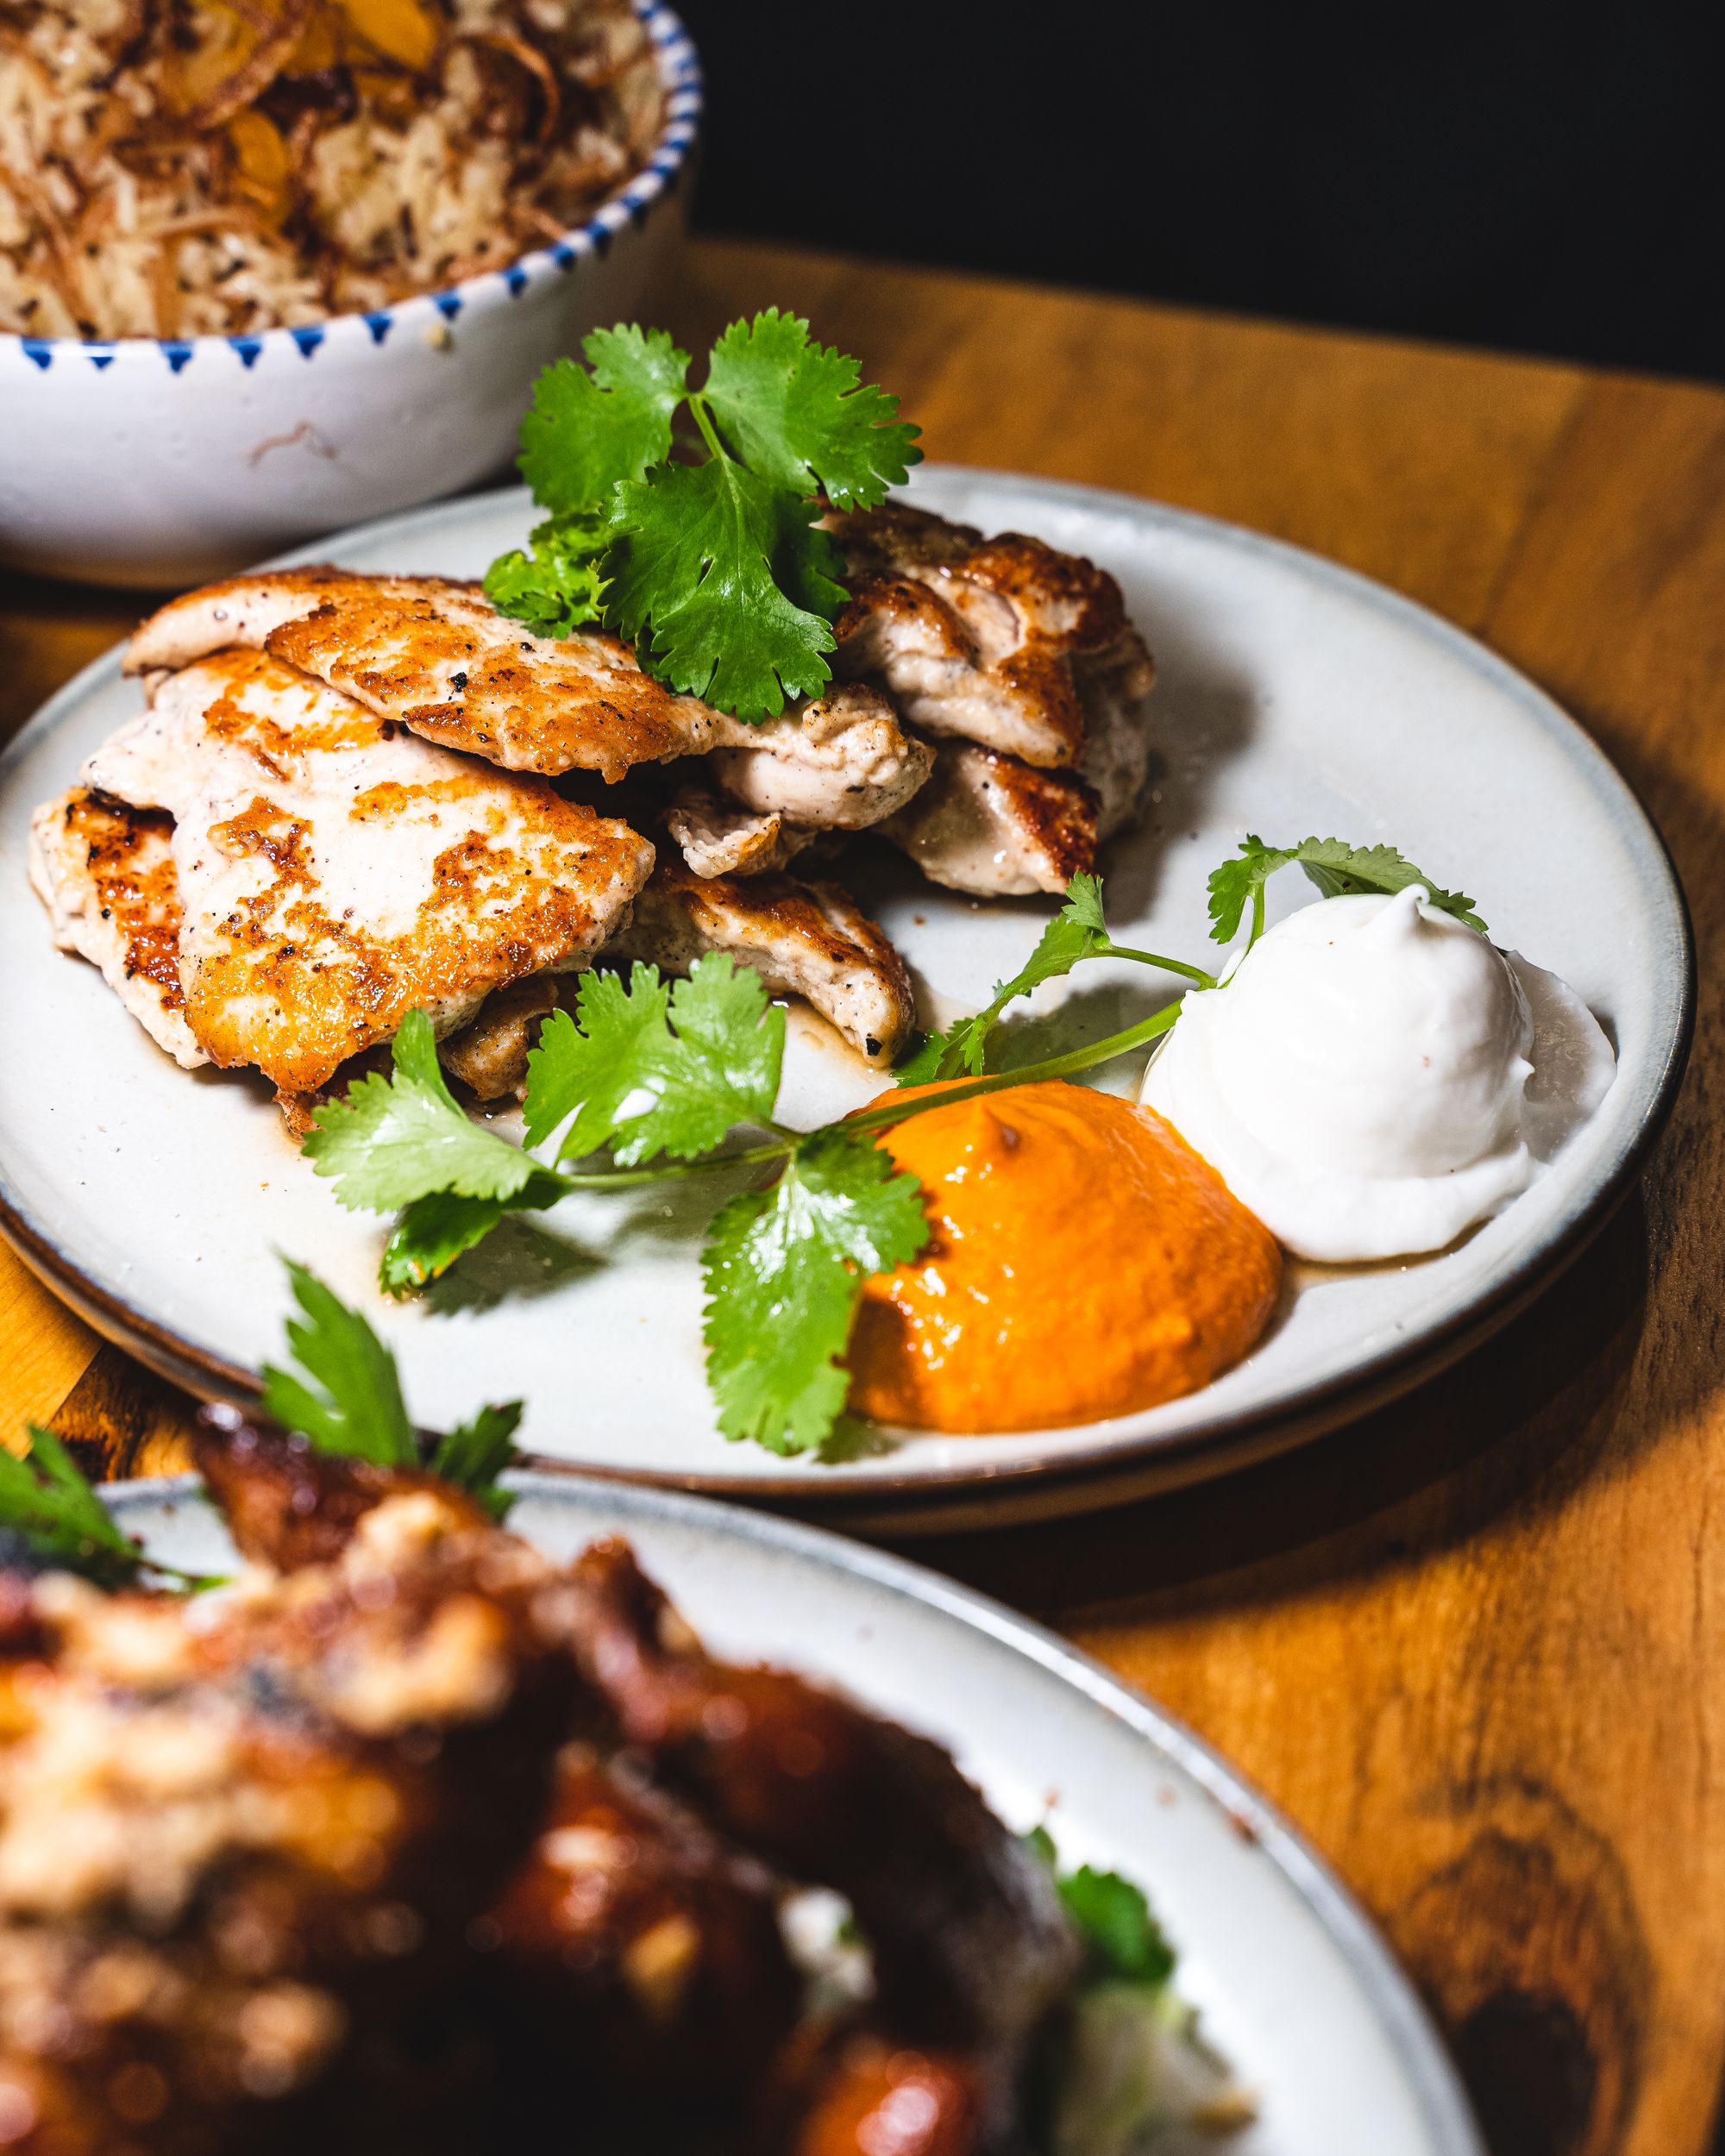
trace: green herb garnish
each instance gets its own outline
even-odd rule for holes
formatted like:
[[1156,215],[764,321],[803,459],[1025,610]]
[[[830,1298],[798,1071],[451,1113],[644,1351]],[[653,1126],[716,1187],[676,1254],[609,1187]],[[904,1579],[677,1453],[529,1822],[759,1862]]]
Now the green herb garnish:
[[[1000,1016],[1016,998],[1094,958],[1130,959],[1214,991],[1217,979],[1197,965],[1116,943],[1107,932],[1099,880],[1078,875],[1025,966],[981,1013],[930,1039],[902,1070],[900,1094],[806,1134],[775,1123],[786,1023],[756,975],[716,953],[698,959],[687,980],[668,984],[651,966],[582,976],[575,1012],[551,1014],[530,1058],[524,1109],[527,1147],[556,1149],[549,1163],[469,1120],[437,1070],[429,1019],[414,1012],[397,1037],[393,1076],[369,1075],[317,1114],[305,1150],[348,1206],[400,1213],[381,1262],[381,1285],[399,1294],[435,1278],[511,1211],[543,1209],[575,1191],[616,1191],[665,1180],[766,1169],[772,1180],[730,1197],[711,1223],[702,1255],[707,1369],[723,1433],[787,1454],[817,1449],[831,1436],[846,1397],[844,1356],[865,1279],[918,1257],[930,1235],[921,1189],[873,1144],[877,1133],[926,1109],[1036,1081],[1070,1078],[1148,1045],[1178,1021],[1178,1000],[1107,1037],[1005,1071],[988,1072],[986,1059]],[[1276,868],[1298,861],[1324,889],[1396,889],[1425,879],[1389,848],[1355,849],[1326,840],[1273,850],[1254,838],[1211,879],[1212,920],[1235,931],[1249,903],[1261,924],[1264,881]],[[1437,892],[1433,899],[1477,927],[1459,895]],[[938,1095],[912,1098],[906,1086],[943,1081]]]
[[1473,900],[1464,894],[1442,888],[1393,848],[1383,844],[1358,849],[1336,839],[1310,837],[1288,848],[1270,848],[1254,835],[1248,835],[1235,856],[1213,873],[1208,883],[1213,939],[1226,944],[1236,936],[1248,903],[1252,914],[1250,940],[1254,943],[1264,932],[1264,887],[1270,876],[1283,867],[1298,862],[1325,898],[1370,893],[1394,893],[1418,883],[1427,887],[1433,906],[1483,933],[1486,924],[1472,911]]
[[[914,426],[896,421],[897,399],[861,380],[858,362],[811,339],[806,321],[774,310],[731,324],[713,345],[703,387],[688,386],[689,358],[664,331],[622,327],[593,332],[582,346],[587,365],[562,359],[541,374],[522,431],[521,471],[546,516],[524,550],[500,555],[486,573],[486,592],[496,605],[543,635],[561,636],[595,622],[634,642],[641,662],[669,684],[751,723],[778,715],[787,699],[818,694],[830,679],[834,622],[845,600],[839,549],[819,524],[824,500],[840,509],[875,506],[919,458]],[[674,421],[686,408],[696,436],[674,461]]]
[[429,1452],[408,1415],[393,1354],[361,1313],[348,1307],[304,1266],[287,1261],[292,1292],[302,1315],[286,1323],[292,1369],[266,1365],[260,1405],[262,1413],[323,1451],[386,1467],[417,1469],[425,1466],[475,1497],[499,1520],[513,1501],[499,1485],[499,1476],[517,1456],[512,1439],[524,1410],[521,1401],[486,1406],[470,1422],[430,1443]]
[[993,1000],[980,1013],[957,1022],[945,1032],[929,1035],[913,1057],[898,1069],[900,1084],[915,1085],[983,1071],[988,1041],[1007,1006],[1049,980],[1064,976],[1082,961],[1108,957],[1128,960],[1180,975],[1204,988],[1216,986],[1211,974],[1177,960],[1115,943],[1108,935],[1102,912],[1101,879],[1080,873],[1069,884],[1065,904],[1045,928],[1026,965],[1008,981],[997,984]]
[[1144,1890],[1120,1874],[1085,1865],[1070,1873],[1060,1870],[1057,1846],[1046,1826],[1038,1825],[1024,1837],[1026,1846],[1053,1873],[1061,1902],[1085,1948],[1086,1969],[1080,1980],[1116,1979],[1158,1987],[1170,1982],[1178,1959],[1151,1909]]
[[18,1536],[42,1557],[111,1589],[135,1582],[146,1569],[171,1572],[172,1568],[148,1565],[138,1547],[125,1537],[60,1439],[50,1431],[29,1425],[30,1450],[22,1458],[0,1447],[0,1529]]

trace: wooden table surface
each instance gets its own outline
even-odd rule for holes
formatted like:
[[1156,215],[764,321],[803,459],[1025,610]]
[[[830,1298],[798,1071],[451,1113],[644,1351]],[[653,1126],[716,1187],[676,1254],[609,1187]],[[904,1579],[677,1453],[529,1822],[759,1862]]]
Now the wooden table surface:
[[[694,248],[658,311],[698,348],[726,317],[768,303],[794,306],[903,396],[932,455],[1101,483],[1233,519],[1331,555],[1436,608],[1522,667],[1578,716],[1641,794],[1670,843],[1694,908],[1701,971],[1700,1022],[1689,1081],[1642,1188],[1575,1269],[1512,1329],[1408,1403],[1236,1480],[1070,1524],[919,1546],[919,1555],[1056,1625],[1183,1717],[1270,1793],[1353,1886],[1410,1967],[1449,2034],[1497,2156],[1690,2156],[1715,2149],[1725,2046],[1725,1203],[1719,951],[1725,913],[1725,398],[1715,390],[708,241]],[[108,1472],[160,1472],[181,1463],[185,1404],[62,1311],[0,1246],[0,1430],[51,1419]],[[129,624],[136,600],[0,580],[0,736]]]

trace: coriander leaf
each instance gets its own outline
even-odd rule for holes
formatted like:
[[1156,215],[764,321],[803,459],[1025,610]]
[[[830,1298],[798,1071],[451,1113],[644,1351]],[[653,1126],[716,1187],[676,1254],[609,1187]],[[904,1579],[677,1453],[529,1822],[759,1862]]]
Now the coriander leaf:
[[703,1255],[708,1376],[724,1435],[733,1440],[751,1439],[785,1454],[812,1449],[826,1438],[843,1407],[850,1379],[841,1366],[865,1277],[913,1258],[925,1247],[930,1233],[920,1185],[865,1137],[835,1127],[818,1131],[800,1148],[770,1190],[738,1194],[714,1218]]
[[636,962],[626,986],[618,974],[594,969],[581,975],[577,993],[578,1021],[561,1007],[547,1017],[529,1060],[524,1103],[524,1137],[529,1146],[542,1145],[572,1113],[575,1118],[559,1150],[560,1158],[580,1158],[603,1148],[615,1131],[621,1105],[644,1085],[668,1043],[669,990],[655,968]]
[[[719,454],[699,466],[666,465],[617,489],[606,624],[637,646],[637,655],[669,684],[753,724],[781,713],[787,699],[819,693],[831,676],[824,656],[837,642],[825,609],[836,612],[844,595],[820,566],[828,557],[811,528],[816,511]],[[796,602],[781,585],[782,575],[805,600],[822,599],[822,611]]]
[[1473,900],[1463,893],[1446,890],[1390,846],[1382,845],[1357,849],[1333,839],[1306,839],[1294,850],[1294,857],[1325,898],[1366,892],[1394,893],[1417,883],[1425,887],[1433,906],[1483,933],[1486,924],[1473,912]]
[[593,331],[582,345],[589,367],[566,358],[555,361],[538,376],[530,410],[522,422],[519,467],[537,503],[556,514],[585,510],[607,502],[619,480],[636,479],[670,454],[672,417],[687,393],[687,354],[677,348],[668,332],[621,326]]
[[1235,937],[1248,904],[1254,907],[1254,939],[1258,930],[1259,896],[1269,877],[1284,866],[1299,862],[1325,898],[1368,892],[1392,893],[1418,883],[1427,888],[1433,906],[1484,933],[1486,924],[1472,910],[1472,900],[1462,893],[1444,889],[1387,844],[1358,849],[1334,838],[1308,837],[1289,848],[1271,849],[1255,835],[1247,835],[1236,856],[1224,862],[1209,878],[1209,911],[1214,940],[1225,943]]
[[111,1589],[133,1580],[146,1563],[138,1549],[127,1539],[55,1434],[29,1425],[30,1451],[22,1459],[0,1447],[0,1535],[9,1531],[54,1563]]
[[583,624],[601,620],[606,580],[601,565],[612,539],[607,512],[589,511],[549,518],[534,528],[527,552],[518,550],[496,557],[486,570],[484,583],[485,596],[501,611],[520,621],[537,636],[565,638]]
[[486,1405],[470,1422],[461,1425],[441,1439],[431,1463],[433,1471],[476,1497],[499,1523],[514,1502],[513,1495],[501,1489],[498,1478],[518,1457],[513,1440],[524,1408],[519,1401],[499,1405]]
[[643,1120],[656,1138],[656,1148],[687,1156],[713,1150],[729,1129],[738,1123],[770,1124],[779,1093],[786,1032],[786,1012],[772,1001],[759,973],[714,951],[696,961],[688,977],[675,983],[670,997],[670,1018],[677,1037],[677,1055],[669,1070],[677,1092]]
[[668,989],[655,968],[637,962],[626,989],[617,975],[585,975],[578,993],[578,1023],[559,1012],[548,1020],[529,1062],[527,1133],[530,1144],[542,1143],[572,1112],[575,1118],[560,1148],[560,1158],[578,1158],[609,1144],[619,1165],[631,1167],[662,1153],[685,1160],[714,1150],[736,1124],[770,1122],[778,1092],[785,1037],[785,1012],[771,1003],[758,975],[720,953],[705,954],[687,978]]
[[387,1241],[380,1264],[380,1281],[386,1294],[399,1298],[418,1290],[442,1275],[457,1258],[477,1245],[507,1213],[548,1208],[567,1194],[567,1184],[551,1171],[536,1168],[529,1181],[508,1200],[467,1197],[439,1191],[414,1200],[404,1212]]
[[297,1370],[265,1365],[260,1405],[267,1416],[308,1438],[316,1448],[386,1466],[418,1466],[418,1445],[403,1400],[394,1357],[360,1313],[348,1307],[306,1268],[290,1260],[286,1263],[294,1295],[303,1316],[286,1322],[287,1339]]
[[919,429],[907,423],[893,424],[900,401],[874,385],[862,386],[857,360],[810,339],[808,322],[775,309],[729,326],[713,348],[703,398],[740,458],[756,474],[800,496],[824,491],[837,509],[877,506],[889,485],[903,482],[922,453],[913,446]]
[[1173,1973],[1177,1958],[1150,1909],[1144,1891],[1120,1875],[1087,1866],[1058,1879],[1057,1886],[1062,1902],[1089,1953],[1093,1974],[1117,1977],[1151,1985],[1164,1985]]
[[351,1086],[344,1101],[329,1102],[317,1111],[304,1147],[317,1174],[335,1180],[338,1200],[351,1208],[391,1213],[436,1193],[530,1204],[522,1194],[542,1169],[522,1150],[471,1119],[451,1096],[438,1063],[430,1018],[417,1009],[405,1016],[393,1043],[393,1077],[369,1074]]
[[[988,1038],[1007,1006],[1046,981],[1068,975],[1082,960],[1109,955],[1112,946],[1103,919],[1100,879],[1082,874],[1072,877],[1063,909],[1047,925],[1026,964],[1008,982],[997,983],[994,999],[982,1012],[955,1024],[942,1038],[932,1075],[937,1079],[982,1075]],[[925,1081],[910,1075],[911,1069],[924,1067],[919,1058],[898,1074],[900,1084]]]
[[924,1035],[913,1052],[896,1066],[894,1075],[896,1084],[904,1088],[934,1083],[939,1077],[942,1060],[949,1044],[949,1035],[939,1031],[932,1031]]
[[1240,844],[1237,856],[1223,862],[1208,878],[1208,906],[1213,939],[1224,944],[1233,940],[1238,932],[1246,908],[1269,876],[1293,858],[1290,851],[1268,849],[1258,837],[1249,834]]
[[1103,907],[1101,879],[1095,874],[1078,873],[1070,879],[1066,890],[1065,903],[1058,918],[1090,930],[1099,936],[1106,936],[1107,932]]

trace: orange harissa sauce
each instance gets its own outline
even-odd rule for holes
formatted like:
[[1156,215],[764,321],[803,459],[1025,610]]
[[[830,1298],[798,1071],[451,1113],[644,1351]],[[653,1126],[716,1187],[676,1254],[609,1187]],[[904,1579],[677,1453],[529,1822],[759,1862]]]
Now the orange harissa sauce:
[[881,1420],[960,1434],[1086,1422],[1144,1408],[1202,1387],[1251,1350],[1268,1322],[1280,1292],[1282,1255],[1270,1234],[1163,1119],[1132,1103],[1066,1082],[1040,1082],[936,1108],[881,1132],[877,1142],[925,1185],[934,1237],[920,1258],[867,1282],[850,1351],[851,1408]]

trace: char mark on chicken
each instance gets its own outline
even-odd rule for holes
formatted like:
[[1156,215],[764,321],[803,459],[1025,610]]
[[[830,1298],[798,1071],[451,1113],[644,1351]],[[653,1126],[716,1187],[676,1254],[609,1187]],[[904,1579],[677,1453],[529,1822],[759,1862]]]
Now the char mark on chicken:
[[33,886],[48,911],[58,948],[76,952],[95,965],[149,1036],[185,1069],[209,1062],[186,1020],[179,956],[182,911],[172,849],[172,818],[160,810],[133,808],[79,786],[36,810],[31,821],[29,871]]
[[146,674],[184,667],[227,648],[261,649],[427,739],[514,770],[546,775],[588,771],[615,783],[634,767],[712,754],[713,782],[744,806],[792,814],[803,822],[854,829],[881,818],[906,800],[929,769],[926,745],[904,735],[887,699],[869,689],[844,686],[754,726],[663,686],[617,638],[588,630],[563,639],[537,637],[492,606],[477,586],[440,579],[373,576],[324,568],[256,574],[205,587],[171,602],[141,625],[129,645],[128,670]]
[[255,1064],[287,1095],[315,1093],[349,1058],[390,1037],[411,1008],[427,1010],[440,1034],[465,1025],[492,991],[536,972],[580,969],[619,924],[653,863],[653,847],[627,826],[559,798],[546,781],[499,773],[419,740],[343,694],[264,654],[230,649],[166,678],[149,709],[87,761],[85,785],[135,807],[172,816],[171,852],[179,906],[179,970],[185,1021],[199,1050],[220,1066]]
[[1067,772],[1044,770],[969,742],[945,742],[939,746],[933,778],[910,804],[881,827],[881,834],[909,855],[930,881],[975,895],[1007,896],[1064,892],[1073,874],[1095,868],[1098,837],[1098,797],[1083,780]]

